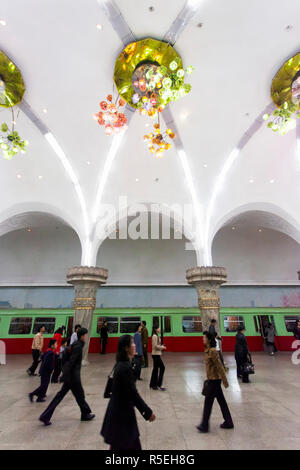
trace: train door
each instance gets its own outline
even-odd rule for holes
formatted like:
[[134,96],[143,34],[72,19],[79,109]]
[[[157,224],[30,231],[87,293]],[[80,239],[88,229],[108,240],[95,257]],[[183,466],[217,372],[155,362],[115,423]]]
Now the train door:
[[277,334],[273,315],[255,315],[254,318],[255,328],[258,333],[259,330],[262,339],[263,347],[264,350],[267,351],[266,334],[266,329],[269,323],[273,324],[275,332],[275,336]]
[[160,335],[162,344],[164,344],[164,339],[165,333],[167,334],[167,341],[169,341],[168,338],[171,334],[171,316],[167,315],[162,315],[158,316],[153,316],[153,327],[155,326],[159,326],[161,331]]
[[73,316],[70,316],[66,317],[66,325],[65,323],[66,331],[66,336],[68,340],[69,341],[73,332],[73,323],[74,319]]

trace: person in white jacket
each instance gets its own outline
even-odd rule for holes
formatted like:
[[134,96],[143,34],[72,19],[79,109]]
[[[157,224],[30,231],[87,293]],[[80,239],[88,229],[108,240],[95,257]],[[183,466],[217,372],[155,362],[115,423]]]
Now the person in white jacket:
[[160,331],[160,328],[154,326],[152,333],[152,351],[153,365],[153,369],[150,382],[150,388],[154,390],[158,390],[165,391],[166,389],[162,386],[165,367],[163,362],[161,358],[162,352],[167,348],[161,344],[161,339],[159,335]]

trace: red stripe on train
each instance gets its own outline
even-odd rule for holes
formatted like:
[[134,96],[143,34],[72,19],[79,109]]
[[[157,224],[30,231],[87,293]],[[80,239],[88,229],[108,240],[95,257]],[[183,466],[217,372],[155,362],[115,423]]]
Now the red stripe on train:
[[[196,337],[197,336],[185,337],[179,336],[181,337],[164,337],[164,343],[166,346],[168,351],[177,352],[199,352],[204,350],[202,336]],[[32,338],[8,339],[2,339],[6,345],[6,354],[27,354],[31,353]],[[291,351],[291,345],[295,339],[291,336],[280,336],[276,338],[276,346],[279,351]],[[247,336],[247,340],[250,351],[263,351],[263,345],[262,338],[258,336]],[[235,336],[224,336],[222,343],[224,352],[233,352],[235,345]],[[90,342],[89,351],[91,353],[100,353],[100,343],[99,338],[91,338]],[[108,339],[106,351],[109,353],[114,353],[117,349],[118,338],[114,337]],[[44,349],[46,349],[49,339],[45,337],[45,345]],[[149,352],[151,352],[151,347],[149,347]]]

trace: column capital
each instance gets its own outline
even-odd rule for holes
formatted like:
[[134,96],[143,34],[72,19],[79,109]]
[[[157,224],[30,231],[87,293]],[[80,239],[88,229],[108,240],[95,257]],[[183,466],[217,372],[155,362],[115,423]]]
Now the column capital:
[[188,283],[196,286],[197,284],[210,282],[215,284],[220,285],[227,282],[227,273],[225,267],[221,267],[209,266],[205,267],[201,266],[203,267],[199,267],[189,268],[186,272],[186,278]]
[[108,274],[108,270],[104,268],[98,267],[76,266],[69,269],[67,273],[67,282],[74,285],[82,283],[94,283],[97,285],[102,285],[107,282]]

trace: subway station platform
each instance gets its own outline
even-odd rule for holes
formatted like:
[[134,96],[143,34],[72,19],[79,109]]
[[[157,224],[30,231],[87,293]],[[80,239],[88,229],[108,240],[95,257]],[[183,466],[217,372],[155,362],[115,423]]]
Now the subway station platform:
[[[224,392],[236,427],[232,430],[224,430],[219,428],[222,418],[218,404],[215,402],[212,414],[209,434],[199,434],[195,427],[201,420],[204,398],[201,393],[205,372],[203,353],[165,353],[164,358],[166,368],[164,385],[168,388],[166,392],[162,392],[149,390],[151,367],[142,370],[143,381],[138,383],[139,392],[158,417],[154,423],[145,422],[137,410],[141,441],[143,449],[156,450],[170,449],[179,450],[188,449],[195,450],[274,449],[300,449],[300,365],[292,365],[291,354],[282,352],[273,358],[263,353],[252,354],[257,373],[251,377],[251,383],[245,384],[237,381],[234,358],[231,353],[225,354],[225,359],[229,366],[229,377],[230,387]],[[48,390],[47,403],[30,403],[27,394],[35,388],[39,382],[39,377],[28,377],[25,371],[31,362],[30,355],[12,355],[7,357],[7,366],[0,365],[0,449],[77,450],[108,449],[99,433],[108,401],[103,398],[103,392],[107,377],[113,365],[114,354],[103,356],[93,354],[89,356],[90,366],[82,368],[82,377],[87,400],[96,416],[93,422],[81,422],[79,409],[71,393],[61,403],[53,416],[51,426],[45,428],[37,419],[59,388],[60,384],[52,384]]]

